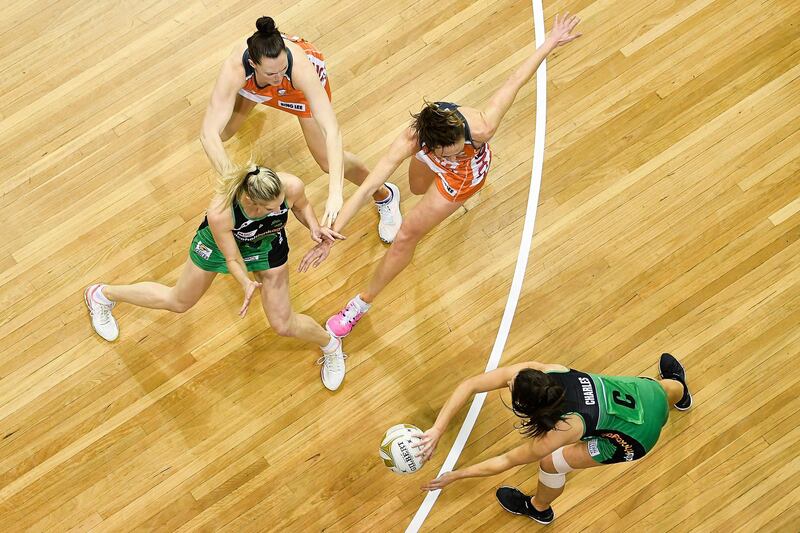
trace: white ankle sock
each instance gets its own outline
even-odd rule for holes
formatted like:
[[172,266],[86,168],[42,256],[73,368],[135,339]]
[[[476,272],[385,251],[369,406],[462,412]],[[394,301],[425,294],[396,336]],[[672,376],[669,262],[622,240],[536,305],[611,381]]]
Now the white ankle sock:
[[388,187],[386,187],[389,192],[388,196],[382,200],[376,201],[374,202],[378,205],[383,205],[389,203],[393,198],[393,192],[391,188],[387,186]]
[[330,339],[328,344],[324,346],[321,346],[323,353],[328,354],[334,352],[338,348],[340,341],[335,337],[331,335]]
[[356,297],[351,300],[359,309],[362,313],[366,312],[370,309],[371,305],[372,304],[368,303],[361,299],[360,294],[357,294]]
[[106,305],[112,305],[114,301],[112,301],[105,296],[102,291],[104,285],[101,285],[93,294],[93,299],[98,303]]

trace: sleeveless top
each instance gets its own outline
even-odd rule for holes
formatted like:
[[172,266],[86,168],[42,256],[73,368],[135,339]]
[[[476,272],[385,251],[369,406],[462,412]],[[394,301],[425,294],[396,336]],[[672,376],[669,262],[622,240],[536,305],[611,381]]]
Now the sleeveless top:
[[[242,62],[245,72],[245,83],[239,91],[240,95],[252,101],[264,104],[300,116],[311,116],[310,107],[304,93],[293,86],[292,73],[294,62],[294,58],[290,49],[286,47],[288,67],[279,85],[273,85],[259,86],[256,80],[255,71],[249,62],[249,50],[245,49],[242,56]],[[283,38],[296,44],[305,52],[306,57],[315,68],[321,84],[325,89],[330,100],[330,91],[324,57],[312,44],[295,35],[291,37],[281,34]]]
[[618,421],[640,425],[645,423],[645,415],[636,380],[645,379],[625,376],[611,376],[591,374],[571,369],[567,372],[549,371],[548,375],[555,379],[564,389],[567,412],[579,415],[583,420],[585,428],[583,439],[601,436],[608,437],[609,432],[614,433]]
[[486,176],[491,162],[492,153],[488,143],[484,143],[476,148],[477,143],[473,140],[469,126],[465,118],[458,110],[458,104],[446,102],[434,102],[440,109],[449,110],[454,110],[456,115],[461,119],[464,125],[464,133],[465,141],[463,153],[456,156],[454,160],[439,157],[424,144],[420,141],[420,149],[414,157],[424,163],[433,171],[446,181],[446,185],[453,189],[452,193],[457,194],[460,190],[474,187],[480,184]]
[[[285,226],[288,220],[289,209],[285,200],[281,204],[279,212],[271,213],[259,218],[249,218],[244,211],[238,201],[233,202],[232,211],[234,226],[232,232],[237,244],[255,245],[266,238],[279,237],[285,241]],[[200,225],[198,231],[208,228],[208,220],[206,216]]]

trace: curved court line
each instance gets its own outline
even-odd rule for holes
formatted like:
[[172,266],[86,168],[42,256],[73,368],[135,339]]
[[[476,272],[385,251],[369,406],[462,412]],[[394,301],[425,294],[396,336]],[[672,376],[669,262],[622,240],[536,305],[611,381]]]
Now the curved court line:
[[[506,343],[521,291],[532,242],[542,176],[546,118],[546,59],[540,66],[536,74],[537,90],[534,148],[530,186],[525,219],[516,266],[507,302],[495,342],[486,367],[485,373],[497,368]],[[462,426],[448,454],[438,475],[452,470],[460,455],[474,426],[485,399],[487,393],[480,393],[475,396]],[[428,492],[419,509],[406,529],[406,533],[417,533],[430,512],[441,491]],[[543,10],[541,0],[532,0],[535,39],[537,47],[543,43],[545,34]]]

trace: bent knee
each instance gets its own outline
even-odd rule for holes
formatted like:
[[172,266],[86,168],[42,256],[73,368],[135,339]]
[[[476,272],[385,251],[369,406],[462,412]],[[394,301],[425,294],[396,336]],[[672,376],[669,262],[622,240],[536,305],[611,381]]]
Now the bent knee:
[[285,337],[289,337],[293,336],[293,331],[291,325],[292,322],[291,319],[282,318],[278,319],[278,318],[273,317],[268,319],[268,321],[274,332],[279,336]]
[[408,224],[404,221],[401,226],[393,242],[393,244],[400,246],[416,246],[416,245],[424,235],[424,233],[416,228],[412,225]]
[[187,311],[193,307],[196,302],[192,302],[182,301],[177,300],[170,303],[170,310],[176,313],[183,313]]
[[554,474],[558,473],[553,462],[552,454],[548,454],[548,455],[544,457],[539,461],[539,465],[541,469],[547,473]]

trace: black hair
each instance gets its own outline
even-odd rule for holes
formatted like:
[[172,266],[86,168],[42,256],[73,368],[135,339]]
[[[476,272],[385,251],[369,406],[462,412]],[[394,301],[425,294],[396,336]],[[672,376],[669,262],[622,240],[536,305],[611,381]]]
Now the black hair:
[[250,58],[254,63],[258,64],[263,57],[272,58],[277,58],[286,48],[284,41],[281,34],[278,30],[274,21],[271,17],[263,16],[256,21],[257,31],[247,39],[247,44]]
[[519,429],[523,435],[534,438],[541,437],[554,428],[561,421],[566,419],[565,391],[562,385],[551,376],[541,371],[528,368],[519,372],[513,381],[512,392],[512,409],[515,414],[523,419]]

